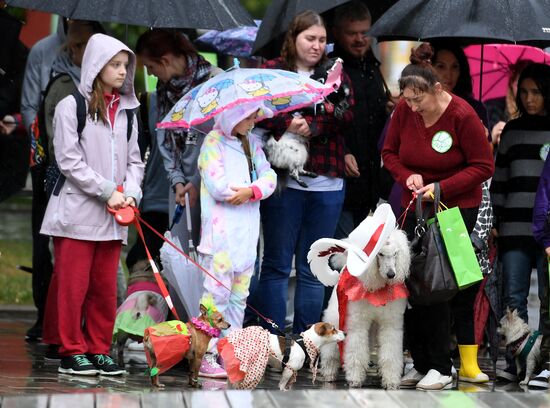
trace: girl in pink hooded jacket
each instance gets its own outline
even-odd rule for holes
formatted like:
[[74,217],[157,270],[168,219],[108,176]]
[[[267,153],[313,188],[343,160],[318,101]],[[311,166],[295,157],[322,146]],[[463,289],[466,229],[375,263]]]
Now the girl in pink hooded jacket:
[[74,96],[68,96],[57,105],[54,118],[54,149],[57,162],[65,181],[50,198],[40,233],[53,236],[55,259],[54,273],[56,284],[52,285],[49,295],[56,298],[61,361],[58,371],[65,374],[88,375],[119,375],[124,372],[110,358],[109,353],[116,311],[116,275],[122,245],[127,240],[127,227],[119,226],[107,210],[137,205],[141,195],[140,186],[144,169],[137,142],[137,125],[134,119],[130,140],[127,139],[128,116],[124,111],[137,108],[139,104],[134,94],[133,83],[136,62],[133,52],[117,39],[97,33],[89,40],[83,58],[79,91],[86,99],[86,123],[79,137],[77,130],[76,101]]

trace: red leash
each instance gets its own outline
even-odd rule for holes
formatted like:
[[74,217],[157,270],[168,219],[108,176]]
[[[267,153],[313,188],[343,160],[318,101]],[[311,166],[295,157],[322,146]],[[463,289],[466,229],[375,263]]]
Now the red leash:
[[[135,216],[133,222],[146,250],[147,256],[153,270],[156,281],[174,316],[179,320],[178,314],[175,309],[167,288],[148,250],[140,223],[142,223],[165,242],[171,246],[185,258],[220,285],[230,292],[231,294],[236,295],[231,289],[226,286],[211,273],[186,254],[186,253],[156,230],[144,220],[141,217],[138,209],[132,206]],[[256,309],[246,302],[245,303],[248,307],[261,318],[269,324],[276,330],[284,334],[274,321],[266,317]]]
[[417,193],[413,192],[412,194],[412,198],[407,206],[401,215],[396,222],[398,226],[399,224],[399,222],[402,218],[401,226],[400,224],[400,229],[403,230],[403,227],[405,222],[406,216],[413,203],[417,197]]

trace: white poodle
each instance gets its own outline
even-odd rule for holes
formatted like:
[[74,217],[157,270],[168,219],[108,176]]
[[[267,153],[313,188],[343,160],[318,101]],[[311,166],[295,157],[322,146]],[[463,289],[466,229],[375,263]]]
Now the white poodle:
[[[362,284],[367,297],[360,300],[348,301],[346,323],[347,332],[343,354],[346,379],[351,387],[360,387],[366,378],[370,355],[369,344],[369,331],[373,323],[378,323],[378,336],[379,352],[378,357],[379,371],[382,378],[382,386],[386,389],[399,389],[403,365],[403,334],[404,314],[407,303],[406,292],[404,282],[409,273],[410,259],[409,243],[403,230],[394,229],[365,273],[357,277]],[[336,343],[321,347],[321,372],[327,382],[336,380],[340,364],[340,356]],[[323,317],[324,321],[339,327],[338,290],[336,285]],[[340,270],[345,264],[347,251],[343,253],[331,255],[329,262],[331,269]],[[394,290],[399,291],[399,295],[392,295]]]

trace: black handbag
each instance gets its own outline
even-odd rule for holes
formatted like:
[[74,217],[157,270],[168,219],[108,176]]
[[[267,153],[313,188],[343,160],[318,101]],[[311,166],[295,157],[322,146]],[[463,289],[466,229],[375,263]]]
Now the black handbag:
[[[433,206],[427,205],[423,212],[421,196],[417,198],[416,211],[416,221],[415,236],[411,244],[412,255],[411,259],[410,274],[406,282],[409,293],[409,302],[413,305],[428,305],[441,303],[449,300],[459,291],[439,228],[439,224],[435,215],[440,202],[440,191],[439,184],[435,183],[434,201]],[[434,216],[431,220],[427,218],[433,212]]]

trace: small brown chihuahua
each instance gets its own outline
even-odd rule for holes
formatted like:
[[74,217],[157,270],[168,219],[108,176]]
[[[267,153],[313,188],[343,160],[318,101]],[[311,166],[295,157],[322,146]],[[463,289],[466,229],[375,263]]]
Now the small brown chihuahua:
[[[182,356],[189,361],[190,370],[189,377],[189,386],[195,388],[201,388],[198,377],[202,359],[207,350],[211,338],[219,336],[221,331],[230,328],[229,324],[211,302],[207,301],[200,305],[200,316],[187,323],[183,323],[176,321],[164,322],[146,329],[143,341],[149,365],[152,385],[156,387],[164,387],[159,380],[159,375],[179,362]],[[159,356],[155,354],[154,346],[157,341],[162,341],[162,346],[169,346],[171,352],[167,355]],[[161,347],[166,351],[168,347]]]

